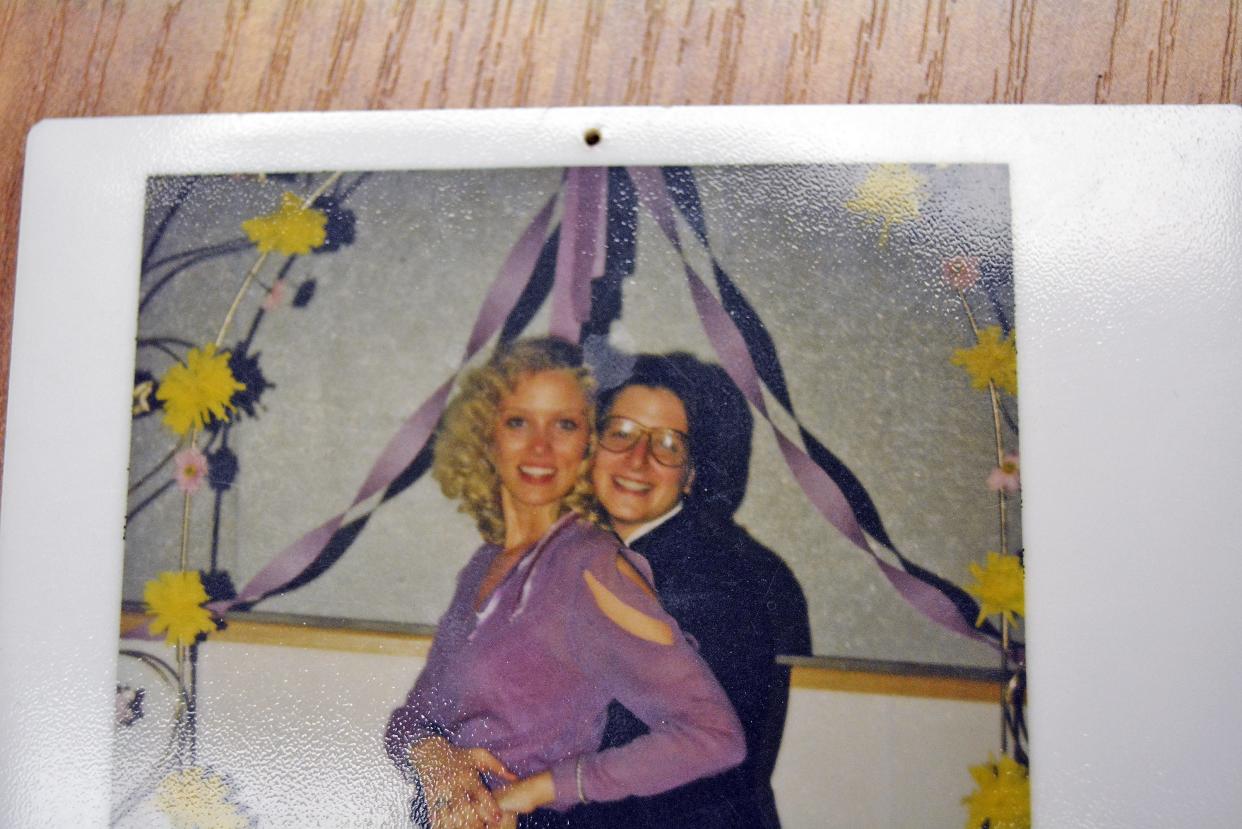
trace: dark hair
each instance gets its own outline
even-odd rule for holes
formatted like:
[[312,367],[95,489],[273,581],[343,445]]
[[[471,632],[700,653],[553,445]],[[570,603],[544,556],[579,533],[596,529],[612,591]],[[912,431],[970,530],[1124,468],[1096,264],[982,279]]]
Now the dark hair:
[[664,389],[679,397],[685,409],[689,428],[690,456],[695,475],[691,490],[684,500],[687,509],[706,510],[720,517],[731,517],[739,507],[745,494],[749,470],[753,429],[753,418],[745,398],[724,369],[717,365],[706,363],[685,351],[661,355],[647,354],[638,355],[628,376],[618,384],[600,392],[597,410],[600,418],[606,417],[617,394],[632,385]]

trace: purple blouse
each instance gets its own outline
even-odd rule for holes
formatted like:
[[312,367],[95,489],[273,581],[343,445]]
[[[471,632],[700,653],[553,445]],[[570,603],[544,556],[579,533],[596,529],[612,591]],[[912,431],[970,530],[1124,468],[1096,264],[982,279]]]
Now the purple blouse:
[[[617,570],[616,556],[623,547],[615,537],[569,515],[561,519],[506,577],[479,614],[472,607],[484,574],[500,548],[484,544],[459,574],[454,599],[440,622],[425,667],[406,700],[390,717],[385,737],[387,751],[400,768],[409,769],[409,748],[417,741],[439,733],[459,747],[486,747],[520,778],[551,769],[555,788],[554,808],[564,810],[579,802],[578,760],[582,792],[589,801],[604,801],[655,794],[738,765],[745,757],[745,739],[735,712],[709,669],[657,601]],[[584,578],[586,571],[625,603],[673,629],[673,645],[663,645],[628,633],[601,612]],[[598,751],[609,702],[616,698],[647,724],[651,732],[619,748]],[[651,582],[650,568],[643,557],[628,550],[625,557]]]

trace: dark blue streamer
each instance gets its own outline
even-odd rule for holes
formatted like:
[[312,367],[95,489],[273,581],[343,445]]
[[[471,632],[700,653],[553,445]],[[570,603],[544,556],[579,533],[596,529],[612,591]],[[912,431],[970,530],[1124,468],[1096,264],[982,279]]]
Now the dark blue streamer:
[[808,454],[829,476],[838,486],[850,504],[861,527],[886,548],[897,552],[885,529],[877,509],[862,483],[852,471],[811,433],[798,422],[799,431]]
[[198,181],[198,177],[191,177],[184,180],[173,198],[172,203],[153,231],[152,237],[143,255],[141,263],[141,271],[145,272],[148,267],[148,262],[153,255],[173,219],[179,211],[185,200]]
[[980,280],[996,318],[1000,325],[1004,336],[1008,337],[1012,331],[1012,325],[1006,313],[998,292],[1002,286],[1010,286],[1012,282],[1012,263],[1006,259],[999,262],[988,260],[982,262],[980,268]]
[[343,202],[351,196],[354,191],[369,178],[374,174],[371,171],[360,173],[348,186],[343,185],[344,179],[339,179],[333,188],[333,192],[336,196],[339,202]]
[[207,481],[212,490],[219,492],[229,491],[235,481],[239,470],[239,460],[237,456],[227,445],[227,439],[228,427],[223,432],[223,442],[219,449],[207,455],[208,461],[208,474]]
[[759,375],[769,390],[782,406],[794,417],[794,411],[783,370],[775,344],[758,314],[713,257],[713,270],[724,308],[741,332]]
[[[315,560],[297,577],[279,589],[267,594],[239,609],[250,609],[253,605],[270,597],[292,591],[316,579],[332,567],[347,551],[361,534],[370,519],[371,512],[338,529]],[[434,434],[427,444],[401,474],[389,484],[382,495],[380,503],[386,502],[410,487],[425,475],[432,465],[434,446]]]
[[[591,317],[583,327],[582,337],[607,334],[612,322],[622,316],[622,282],[634,272],[637,248],[637,195],[626,171],[615,168],[608,170],[607,231],[604,275],[592,285]],[[890,540],[871,497],[851,470],[799,423],[800,433],[808,454],[842,490],[864,530],[895,555],[907,573],[935,587],[951,599],[966,618],[974,622],[979,606],[963,589],[904,557]],[[762,380],[781,405],[797,420],[774,341],[754,308],[713,257],[713,270],[725,309],[738,326]],[[560,228],[558,224],[545,243],[527,285],[500,332],[500,343],[507,343],[521,335],[550,294],[554,278]],[[706,246],[708,240],[705,219],[690,168],[663,168],[671,196],[694,232]],[[368,514],[339,529],[319,556],[299,577],[276,592],[289,592],[317,578],[342,556],[370,520]],[[434,437],[384,492],[382,504],[416,483],[430,468],[433,455]],[[989,622],[981,630],[996,637],[1000,635]]]
[[498,340],[502,344],[506,344],[520,336],[548,297],[553,286],[560,231],[559,223],[550,234],[542,249],[530,279],[504,324]]
[[623,310],[623,281],[634,274],[637,251],[638,195],[624,167],[608,168],[605,256],[603,275],[591,284],[591,317],[583,326],[580,338],[584,343],[589,336],[607,337],[612,323],[621,318]]
[[[960,587],[908,559],[898,550],[889,537],[874,502],[857,476],[802,425],[794,409],[775,344],[758,314],[713,256],[713,270],[723,306],[740,331],[758,373],[768,389],[799,426],[799,431],[808,455],[836,483],[854,512],[860,526],[879,543],[894,554],[906,572],[932,586],[948,597],[970,623],[974,623],[980,609],[976,601]],[[708,242],[703,211],[691,170],[687,168],[664,168],[665,180],[674,203],[705,246]],[[989,621],[980,630],[990,635],[999,637],[999,633]]]
[[131,511],[126,516],[126,522],[128,523],[148,506],[170,489],[174,485],[174,481],[170,479],[165,482],[162,486],[141,502]]
[[334,252],[345,246],[353,244],[356,238],[356,215],[354,211],[344,207],[343,200],[332,194],[320,195],[310,206],[323,212],[326,218],[325,231],[325,241],[310,252],[316,255]]
[[[521,335],[550,293],[554,276],[559,234],[559,226],[553,230],[544,245],[528,283],[504,325],[500,337],[500,342],[507,342]],[[280,588],[238,609],[250,609],[255,604],[271,596],[290,592],[314,580],[331,568],[353,544],[367,524],[372,513],[368,513],[337,530],[322,551],[308,567],[293,580]],[[434,434],[406,468],[385,489],[379,503],[383,504],[415,484],[426,474],[432,465],[435,439]]]
[[243,236],[220,243],[193,248],[167,255],[157,260],[148,262],[144,265],[142,273],[144,278],[149,273],[161,267],[192,257],[221,255],[241,251],[252,247],[253,243],[247,238]]
[[672,199],[693,231],[706,248],[709,244],[705,219],[692,169],[688,167],[663,167],[662,171],[666,187]]
[[1006,423],[1016,437],[1019,433],[1019,429],[1015,418],[1010,411],[1004,400],[999,400],[999,407],[1002,415]]
[[291,305],[295,308],[304,308],[308,306],[314,297],[317,285],[316,280],[312,278],[308,278],[299,286],[293,299]]
[[358,537],[370,519],[371,512],[341,527],[332,537],[328,543],[312,563],[293,580],[251,602],[235,605],[234,610],[249,610],[257,603],[270,597],[290,592],[316,579],[336,563]]
[[210,602],[231,600],[237,596],[236,590],[228,571],[214,569],[214,565],[210,571],[199,571],[205,591],[208,595]]
[[138,311],[141,313],[158,292],[177,276],[196,264],[221,256],[228,255],[247,248],[251,245],[247,243],[236,247],[225,245],[216,246],[194,255],[180,263],[154,284],[146,294],[141,298]]

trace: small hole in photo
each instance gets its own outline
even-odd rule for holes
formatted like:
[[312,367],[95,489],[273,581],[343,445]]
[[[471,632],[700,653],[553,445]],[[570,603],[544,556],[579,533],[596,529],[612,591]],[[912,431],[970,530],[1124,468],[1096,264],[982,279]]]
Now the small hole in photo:
[[600,130],[597,128],[588,128],[584,134],[584,141],[589,146],[595,146],[601,141],[602,137]]

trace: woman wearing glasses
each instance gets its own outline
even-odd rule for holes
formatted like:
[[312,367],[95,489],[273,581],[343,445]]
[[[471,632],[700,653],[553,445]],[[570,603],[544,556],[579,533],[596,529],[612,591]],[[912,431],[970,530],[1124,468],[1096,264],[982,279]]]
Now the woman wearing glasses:
[[[740,767],[657,796],[577,808],[570,814],[573,826],[595,829],[699,826],[776,829],[779,824],[771,782],[788,704],[789,668],[776,662],[777,655],[810,655],[810,632],[805,600],[795,577],[783,561],[732,520],[746,490],[753,423],[746,401],[723,369],[681,354],[638,356],[627,380],[602,395],[599,445],[592,474],[596,493],[620,538],[649,561],[661,602],[683,631],[692,636],[739,714],[747,738],[747,758]],[[623,745],[647,731],[628,711],[612,707],[604,746]]]
[[[438,627],[426,666],[404,704],[391,715],[386,735],[386,749],[419,790],[412,816],[417,824],[434,828],[514,826],[516,816],[547,806],[563,811],[576,804],[656,793],[736,765],[744,758],[744,739],[736,716],[716,680],[653,596],[648,565],[594,523],[595,503],[587,473],[594,447],[592,383],[578,347],[556,339],[526,340],[499,350],[485,367],[466,375],[437,432],[433,473],[444,491],[474,518],[485,541],[459,574],[456,592]],[[622,747],[599,751],[607,707],[615,698],[652,726],[651,733]],[[547,813],[522,820],[529,826],[556,825]]]

